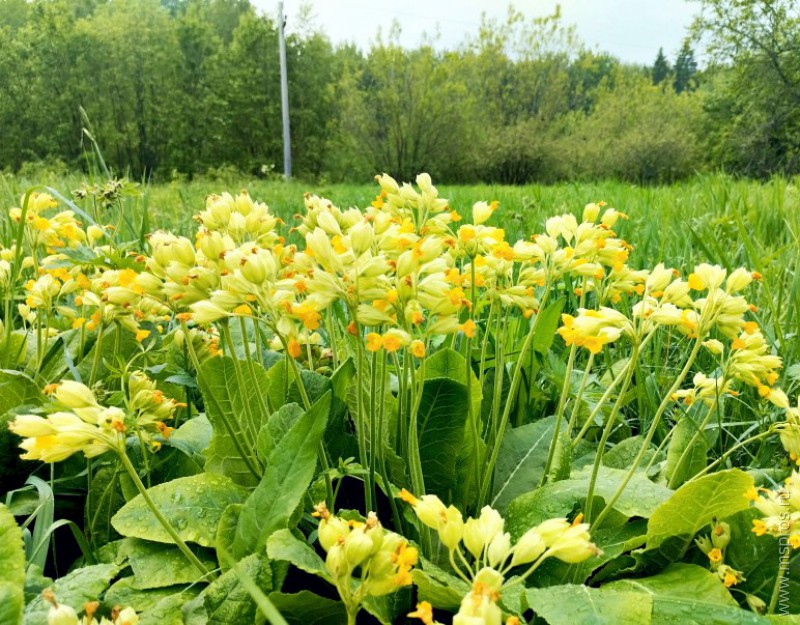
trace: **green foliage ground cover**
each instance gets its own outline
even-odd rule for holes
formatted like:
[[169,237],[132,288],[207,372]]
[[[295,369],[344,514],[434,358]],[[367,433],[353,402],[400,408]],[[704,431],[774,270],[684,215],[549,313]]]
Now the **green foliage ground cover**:
[[[431,603],[442,623],[483,603],[482,624],[494,625],[512,614],[530,623],[792,623],[800,609],[796,598],[799,558],[774,536],[756,536],[763,513],[744,497],[754,483],[774,493],[792,468],[776,428],[795,433],[779,396],[744,376],[734,393],[683,403],[671,393],[695,390],[692,374],[737,375],[735,366],[698,341],[714,337],[730,355],[750,329],[783,364],[775,378],[761,374],[796,403],[800,356],[800,194],[796,180],[776,178],[760,184],[716,175],[658,188],[609,183],[540,186],[442,186],[437,190],[464,219],[440,211],[446,231],[419,208],[435,204],[429,186],[406,198],[365,185],[320,185],[221,178],[147,186],[88,185],[79,177],[1,178],[0,200],[7,208],[44,200],[19,197],[33,182],[44,185],[85,223],[113,224],[106,247],[55,220],[52,204],[40,204],[29,227],[3,218],[2,241],[10,272],[6,278],[0,404],[5,509],[0,508],[0,533],[7,536],[0,586],[9,623],[45,624],[50,605],[40,591],[51,587],[57,600],[80,611],[84,603],[99,600],[99,614],[110,616],[114,605],[130,606],[149,624],[328,622],[399,623]],[[554,234],[559,247],[543,261],[523,261],[531,233],[542,233],[548,217],[571,214],[606,247],[633,245],[625,265],[657,274],[660,261],[694,284],[688,311],[703,311],[707,282],[724,270],[747,283],[716,295],[726,305],[742,291],[754,307],[730,321],[702,312],[711,324],[681,333],[668,321],[654,330],[636,318],[637,289],[606,299],[619,259],[583,275],[566,235]],[[20,439],[5,426],[18,415],[48,414],[57,409],[82,414],[104,439],[101,454],[86,460],[78,453],[53,465],[18,461]],[[377,225],[384,210],[426,243],[464,286],[445,284],[421,306],[397,274],[413,256]],[[361,263],[389,255],[379,284],[355,278],[383,297],[364,296],[353,309],[348,248],[363,250]],[[571,323],[605,304],[633,323],[629,337],[612,334],[621,317],[604,317],[607,343],[574,342],[598,337],[571,333]],[[251,200],[205,197],[245,187],[287,225],[265,218],[239,231],[225,221]],[[477,288],[475,257],[492,266],[510,255],[507,240],[524,239],[510,269]],[[381,317],[395,290],[425,313],[420,323]],[[51,304],[38,303],[39,288],[52,278],[84,284]],[[628,215],[600,222],[584,204],[602,200]],[[573,522],[570,541],[558,543],[545,529],[557,517]],[[60,254],[36,237],[51,228],[66,239]],[[215,231],[231,236],[224,255],[202,240]],[[728,574],[704,545],[716,531]],[[313,251],[309,261],[282,256],[291,243]],[[473,550],[480,523],[493,538],[487,551]],[[342,287],[327,308],[316,300],[333,288],[320,274]],[[553,552],[539,562],[534,544],[544,535]],[[187,272],[199,272],[216,286],[201,292]],[[294,302],[277,308],[273,300],[290,283]],[[25,264],[8,254],[14,239],[24,241]],[[25,435],[46,455],[52,442],[34,432]],[[353,205],[371,217],[348,223],[343,212]],[[192,216],[202,212],[203,229],[195,251]],[[329,198],[342,212],[321,201],[302,202],[305,191]],[[90,316],[94,293],[110,316]],[[425,269],[411,264],[412,285],[427,279]],[[81,439],[65,443],[73,451],[96,452]],[[571,228],[561,216],[546,227],[552,233]],[[506,519],[497,531],[496,512],[480,512],[488,503]],[[257,263],[271,261],[279,281]],[[458,526],[461,513],[481,520]],[[585,530],[603,553],[587,548]],[[167,229],[186,238],[147,234]],[[445,503],[416,497],[433,492]],[[382,529],[365,513],[377,510]],[[321,342],[308,337],[316,323]]]

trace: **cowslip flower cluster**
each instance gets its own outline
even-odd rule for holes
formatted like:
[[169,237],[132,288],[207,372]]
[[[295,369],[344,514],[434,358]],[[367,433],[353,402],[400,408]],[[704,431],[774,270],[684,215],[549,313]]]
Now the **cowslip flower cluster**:
[[52,590],[47,589],[42,594],[43,598],[51,605],[47,615],[47,625],[138,625],[139,617],[135,610],[131,607],[122,608],[121,606],[115,606],[111,611],[108,618],[102,616],[98,622],[95,615],[99,607],[99,601],[88,602],[83,605],[83,616],[79,617],[75,609],[65,604],[58,602]]
[[75,453],[81,452],[87,457],[95,457],[109,450],[124,454],[125,438],[130,431],[137,431],[145,442],[149,442],[154,451],[161,447],[155,436],[168,437],[171,429],[164,422],[171,419],[178,403],[165,397],[143,373],[134,371],[129,380],[129,404],[127,412],[119,407],[101,405],[92,390],[80,382],[65,380],[46,389],[55,401],[48,407],[51,411],[45,416],[30,414],[19,415],[9,425],[9,429],[24,439],[19,446],[27,452],[20,457],[27,460],[39,460],[50,463],[62,461]]
[[[423,525],[436,531],[440,541],[448,550],[453,571],[471,586],[471,590],[463,599],[458,613],[454,618],[454,624],[482,623],[494,625],[502,622],[503,613],[498,603],[504,590],[528,577],[548,558],[553,557],[568,563],[579,563],[602,552],[591,542],[587,523],[581,523],[582,515],[578,515],[572,523],[563,518],[550,519],[528,530],[512,545],[510,533],[505,531],[505,521],[500,514],[489,506],[484,507],[477,518],[469,518],[465,521],[460,511],[452,505],[446,506],[435,494],[418,497],[403,489],[398,496],[413,507],[414,513]],[[528,565],[528,569],[510,583],[506,583],[506,576],[513,568]],[[461,564],[456,563],[456,555]]]
[[713,519],[710,534],[696,538],[695,542],[700,550],[708,556],[710,569],[721,580],[727,589],[745,580],[742,572],[735,569],[724,563],[726,549],[731,541],[731,529],[729,524]]
[[781,442],[784,448],[789,454],[791,460],[800,465],[800,397],[796,406],[787,406],[785,413],[786,415],[786,421],[777,425]]
[[786,537],[790,546],[796,550],[800,549],[800,472],[795,470],[785,481],[784,485],[776,490],[755,487],[748,491],[745,496],[752,501],[755,508],[762,514],[762,518],[753,520],[753,532],[758,536],[770,535],[776,537]]
[[320,519],[318,534],[320,544],[326,552],[326,567],[346,607],[348,613],[353,619],[366,598],[386,595],[412,583],[410,571],[417,564],[418,556],[417,549],[411,546],[405,538],[383,528],[374,512],[369,513],[365,521],[348,520],[332,514],[323,502],[316,506],[313,515]]

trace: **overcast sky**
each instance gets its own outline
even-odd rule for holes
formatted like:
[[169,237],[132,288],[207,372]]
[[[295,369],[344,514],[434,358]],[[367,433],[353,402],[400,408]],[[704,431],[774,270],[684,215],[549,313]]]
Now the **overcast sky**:
[[[335,42],[353,42],[363,49],[368,47],[380,26],[386,32],[395,18],[402,26],[401,45],[414,46],[420,42],[424,33],[439,33],[439,46],[446,48],[454,47],[463,40],[465,34],[477,32],[482,13],[499,18],[506,16],[508,3],[504,0],[305,0],[311,5],[316,24]],[[697,3],[685,0],[560,0],[564,22],[576,25],[579,37],[592,48],[607,51],[626,61],[651,64],[662,45],[669,58],[673,59],[686,34],[686,30],[698,8]],[[516,0],[513,6],[529,17],[542,16],[553,12],[556,0]],[[284,0],[285,11],[288,16],[287,31],[304,0]],[[272,15],[277,15],[277,0],[251,0],[258,8]]]

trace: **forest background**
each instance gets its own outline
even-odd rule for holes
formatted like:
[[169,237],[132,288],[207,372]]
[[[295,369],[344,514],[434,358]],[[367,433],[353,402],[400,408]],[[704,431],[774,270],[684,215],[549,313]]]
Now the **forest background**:
[[[800,173],[800,12],[795,0],[701,0],[697,18],[675,59],[661,51],[650,66],[626,63],[582,43],[559,13],[532,19],[510,7],[504,20],[484,18],[481,28],[454,49],[442,50],[430,39],[413,48],[397,46],[398,24],[377,33],[369,49],[332,42],[325,32],[302,18],[287,40],[294,175],[315,182],[365,182],[381,170],[405,180],[424,170],[443,183],[520,183],[615,179],[643,183],[668,183],[711,170],[756,178]],[[282,152],[277,23],[244,0],[0,0],[0,171],[30,177],[86,170],[87,124],[112,169],[134,178],[158,182],[222,173],[269,178],[281,174]]]

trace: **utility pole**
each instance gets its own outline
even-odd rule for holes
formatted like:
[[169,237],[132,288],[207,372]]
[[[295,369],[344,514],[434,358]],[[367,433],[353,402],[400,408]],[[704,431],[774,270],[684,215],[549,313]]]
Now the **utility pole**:
[[286,20],[282,0],[278,3],[279,21],[278,19],[279,32],[279,48],[281,83],[281,95],[282,111],[283,133],[284,159],[284,176],[287,180],[291,179],[292,175],[289,110],[288,87],[287,66],[286,57],[285,34],[284,30]]

